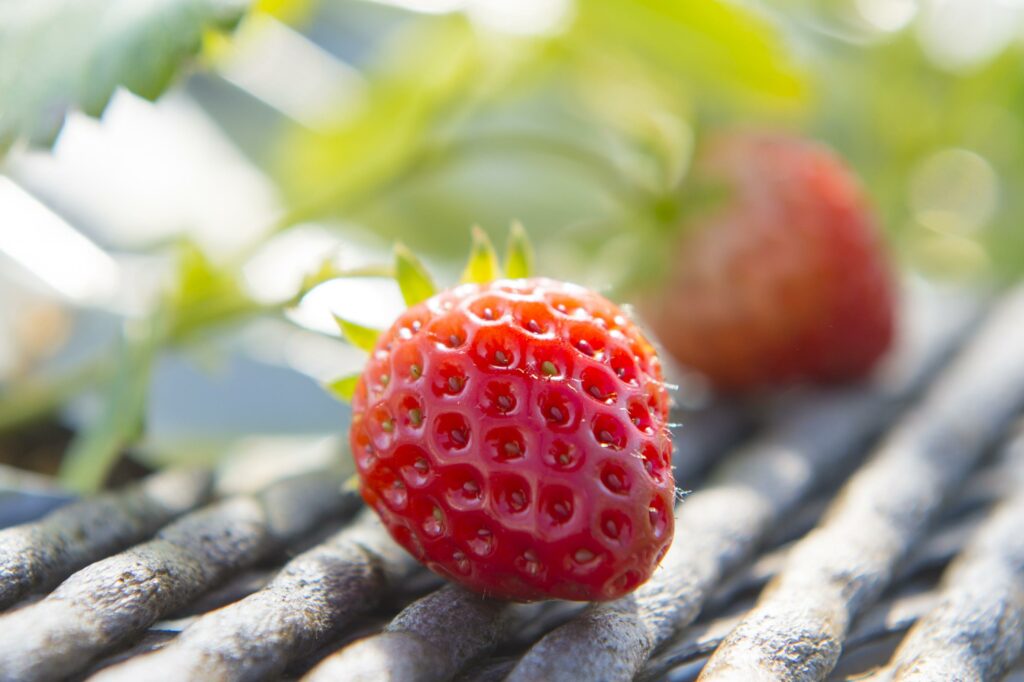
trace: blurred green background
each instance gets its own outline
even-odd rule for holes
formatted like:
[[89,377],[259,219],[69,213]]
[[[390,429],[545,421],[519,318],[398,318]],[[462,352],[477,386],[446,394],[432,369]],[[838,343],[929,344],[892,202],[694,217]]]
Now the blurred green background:
[[371,276],[398,238],[420,254],[444,284],[454,281],[468,247],[468,226],[478,223],[502,244],[511,220],[521,220],[536,245],[540,273],[585,283],[627,302],[640,275],[655,276],[680,220],[703,199],[687,181],[692,150],[714,129],[739,126],[787,130],[828,142],[857,170],[877,208],[894,257],[914,277],[1005,282],[1024,267],[1024,117],[1024,3],[1017,0],[386,0],[146,0],[0,0],[0,380],[0,462],[58,474],[66,486],[83,492],[101,487],[126,448],[134,467],[216,460],[249,484],[253,461],[296,470],[336,459],[348,413],[318,385],[358,366],[361,354],[332,335],[331,311],[368,325],[385,326],[401,305],[394,284]]

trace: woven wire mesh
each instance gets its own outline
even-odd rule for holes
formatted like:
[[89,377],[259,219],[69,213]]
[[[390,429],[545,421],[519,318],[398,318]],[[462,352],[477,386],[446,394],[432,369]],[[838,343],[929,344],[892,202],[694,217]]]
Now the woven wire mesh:
[[769,407],[722,405],[678,416],[676,479],[688,491],[678,507],[677,539],[652,581],[619,601],[591,605],[562,602],[509,604],[466,592],[425,571],[395,545],[334,471],[277,481],[257,494],[221,497],[205,471],[168,471],[104,496],[71,504],[34,521],[0,531],[0,679],[163,679],[530,680],[851,679],[998,679],[1014,672],[1024,641],[1024,431],[1012,425],[1024,404],[1024,290],[991,303],[948,293],[910,296],[901,346],[878,377],[865,385],[795,393]]

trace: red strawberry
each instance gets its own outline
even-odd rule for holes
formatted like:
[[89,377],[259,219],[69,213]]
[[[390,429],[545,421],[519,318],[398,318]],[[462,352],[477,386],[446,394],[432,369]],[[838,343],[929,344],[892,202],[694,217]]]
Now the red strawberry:
[[833,154],[818,144],[795,138],[769,134],[735,133],[712,139],[694,167],[699,182],[722,186],[726,193],[722,204],[686,227],[668,277],[658,294],[641,305],[661,343],[678,361],[707,375],[721,390],[738,391],[791,382],[832,382],[857,378],[868,372],[889,346],[893,335],[894,283],[876,229],[876,221],[855,178]]
[[666,426],[669,402],[656,353],[637,328],[611,302],[581,287],[544,279],[523,279],[459,285],[408,309],[380,339],[354,389],[351,443],[366,503],[376,510],[394,538],[432,570],[487,595],[523,600],[547,598],[602,600],[620,597],[648,579],[672,540],[674,485],[670,466],[672,447]]

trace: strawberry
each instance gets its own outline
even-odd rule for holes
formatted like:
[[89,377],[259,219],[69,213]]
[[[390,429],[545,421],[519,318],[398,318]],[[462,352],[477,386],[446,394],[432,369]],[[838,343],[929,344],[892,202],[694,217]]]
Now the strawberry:
[[614,304],[585,288],[547,279],[509,279],[456,286],[411,307],[379,338],[354,388],[350,440],[365,502],[376,511],[395,540],[433,571],[486,595],[524,601],[540,599],[607,600],[624,595],[648,579],[672,540],[674,487],[671,465],[672,446],[666,426],[669,402],[656,352],[636,327]]
[[718,135],[709,142],[695,164],[695,178],[699,184],[718,186],[726,190],[723,201],[685,226],[667,277],[658,293],[640,304],[659,341],[678,361],[705,374],[720,390],[741,391],[794,382],[837,382],[861,377],[874,366],[892,342],[895,298],[893,279],[877,233],[875,219],[855,178],[836,156],[818,144],[792,137],[749,132]]

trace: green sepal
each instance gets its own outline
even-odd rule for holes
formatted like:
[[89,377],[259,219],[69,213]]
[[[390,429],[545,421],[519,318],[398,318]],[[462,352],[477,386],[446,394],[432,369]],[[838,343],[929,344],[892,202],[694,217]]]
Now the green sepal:
[[435,295],[437,291],[434,283],[429,273],[414,253],[400,242],[395,245],[395,253],[394,274],[406,305],[411,307]]
[[343,493],[358,492],[360,487],[360,478],[358,474],[352,474],[342,483],[341,490]]
[[343,337],[352,345],[368,352],[372,352],[376,344],[378,338],[381,332],[378,330],[363,326],[353,322],[346,320],[335,314],[334,318]]
[[519,221],[514,221],[511,225],[508,240],[504,272],[506,277],[510,279],[529,278],[533,273],[533,267],[534,251],[527,232]]
[[501,276],[497,255],[493,245],[486,233],[478,226],[473,226],[472,231],[473,243],[468,261],[460,281],[464,283],[478,283],[482,284],[496,280]]
[[357,383],[360,376],[358,373],[341,377],[325,384],[325,388],[336,398],[345,403],[350,403],[355,392]]

